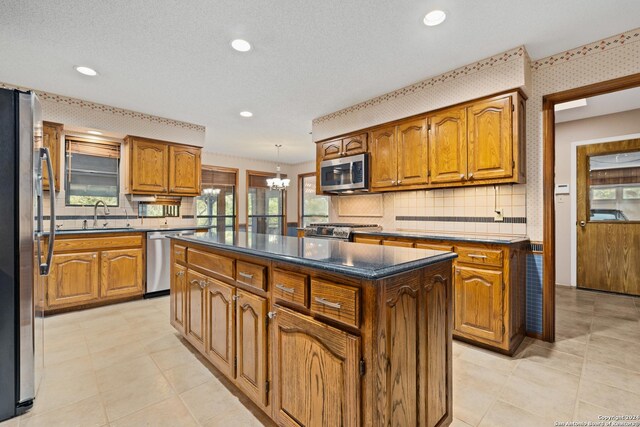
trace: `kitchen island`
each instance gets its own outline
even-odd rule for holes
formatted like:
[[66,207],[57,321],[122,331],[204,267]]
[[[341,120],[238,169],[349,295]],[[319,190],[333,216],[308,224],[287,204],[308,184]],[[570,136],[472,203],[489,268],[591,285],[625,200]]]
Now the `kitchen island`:
[[289,426],[337,425],[350,426],[396,425],[447,426],[452,421],[451,356],[453,318],[451,273],[455,252],[366,245],[334,240],[212,231],[172,238],[171,324],[201,353],[277,424]]

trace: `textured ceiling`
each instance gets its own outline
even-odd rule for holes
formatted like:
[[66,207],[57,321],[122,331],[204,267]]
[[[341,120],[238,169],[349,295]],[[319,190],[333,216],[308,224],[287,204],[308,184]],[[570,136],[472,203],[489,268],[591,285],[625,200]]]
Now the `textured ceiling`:
[[[274,143],[283,143],[282,160],[288,162],[308,161],[314,157],[310,134],[311,119],[523,44],[534,59],[543,57],[640,26],[640,1],[634,0],[396,0],[257,0],[175,0],[68,0],[62,1],[4,0],[0,15],[0,81],[11,83],[165,117],[207,125],[207,150],[256,158],[275,158]],[[449,17],[442,26],[428,28],[421,23],[424,13],[436,8],[445,9]],[[246,38],[255,47],[248,55],[233,51],[228,45],[233,38]],[[94,67],[101,74],[96,78],[81,76],[72,69],[79,64]],[[244,119],[237,114],[244,109],[254,112],[254,118]]]

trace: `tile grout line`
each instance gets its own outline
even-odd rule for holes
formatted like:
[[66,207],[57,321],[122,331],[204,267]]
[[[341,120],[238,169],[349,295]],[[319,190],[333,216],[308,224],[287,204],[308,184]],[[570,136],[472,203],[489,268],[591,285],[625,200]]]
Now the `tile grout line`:
[[587,366],[587,358],[593,325],[595,314],[591,315],[591,322],[589,328],[589,332],[586,338],[585,353],[584,351],[583,362],[582,367],[575,399],[574,406],[573,419],[577,420],[579,408],[580,397]]

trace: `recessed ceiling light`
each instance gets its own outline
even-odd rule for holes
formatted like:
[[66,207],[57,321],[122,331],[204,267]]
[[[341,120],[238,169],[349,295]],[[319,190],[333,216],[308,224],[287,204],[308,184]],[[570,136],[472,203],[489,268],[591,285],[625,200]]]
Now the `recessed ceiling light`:
[[242,117],[252,117],[253,115],[253,113],[248,111],[244,111],[240,112],[240,114]]
[[99,131],[93,130],[89,130],[87,131],[89,134],[98,135],[103,135],[103,133]]
[[98,74],[97,71],[89,67],[83,66],[77,66],[76,65],[75,70],[84,75],[91,76],[95,76]]
[[434,10],[430,12],[424,17],[424,24],[427,26],[435,26],[440,24],[445,21],[446,17],[446,13],[444,11],[440,10]]
[[555,112],[574,108],[586,106],[587,102],[586,98],[582,98],[584,99],[573,100],[575,101],[570,101],[558,104],[557,103],[554,107]]
[[246,52],[250,50],[251,50],[251,44],[245,40],[241,39],[236,39],[231,42],[231,44],[232,48],[238,51],[242,52]]

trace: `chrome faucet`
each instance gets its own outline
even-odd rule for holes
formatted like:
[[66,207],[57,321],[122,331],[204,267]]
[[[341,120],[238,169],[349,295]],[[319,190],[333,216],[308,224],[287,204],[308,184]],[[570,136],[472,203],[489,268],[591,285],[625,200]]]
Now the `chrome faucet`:
[[[110,212],[105,202],[101,200],[99,200],[95,203],[94,208],[94,217],[93,228],[97,228],[98,223],[97,222],[97,213],[98,207],[101,203],[104,209],[104,215],[105,217],[109,215],[111,213]],[[104,226],[106,227],[107,223],[105,218],[105,222]]]
[[125,217],[126,223],[126,228],[132,227],[131,226],[131,225],[129,221],[128,212],[126,208],[124,208]]

